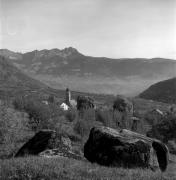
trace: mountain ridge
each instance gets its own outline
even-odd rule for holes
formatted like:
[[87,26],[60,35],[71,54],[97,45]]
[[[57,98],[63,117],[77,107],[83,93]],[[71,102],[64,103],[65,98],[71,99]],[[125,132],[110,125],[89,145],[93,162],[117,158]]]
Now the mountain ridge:
[[113,59],[105,57],[96,57],[88,56],[84,55],[74,48],[70,47],[61,50],[56,48],[49,50],[45,49],[41,50],[35,50],[30,52],[22,53],[15,53],[13,58],[13,52],[4,51],[0,50],[0,55],[4,55],[8,59],[17,67],[22,71],[34,78],[42,81],[50,86],[58,89],[62,89],[68,86],[72,89],[76,91],[83,91],[93,93],[117,94],[130,95],[136,95],[141,92],[152,84],[158,81],[170,78],[175,76],[176,68],[176,61],[168,59],[160,58],[154,58],[150,59],[144,58],[131,58]]
[[[22,52],[14,51],[4,48],[0,49],[0,53],[2,56],[3,52],[2,54],[3,51],[12,53],[17,54],[22,54],[20,55],[24,54],[22,55],[32,52],[36,52],[49,51],[47,52],[52,51],[58,51],[62,52],[70,50],[78,53],[86,57],[91,57],[103,59],[114,60],[138,60],[136,59],[143,60],[163,60],[176,61],[176,59],[167,58],[161,57],[145,58],[136,57],[132,57],[126,58],[128,57],[118,58],[103,56],[98,56],[84,55],[84,54],[79,52],[76,48],[69,46],[71,47],[66,47],[62,49],[57,48],[45,49],[36,49],[29,51]],[[3,53],[6,54],[5,56],[9,53]]]

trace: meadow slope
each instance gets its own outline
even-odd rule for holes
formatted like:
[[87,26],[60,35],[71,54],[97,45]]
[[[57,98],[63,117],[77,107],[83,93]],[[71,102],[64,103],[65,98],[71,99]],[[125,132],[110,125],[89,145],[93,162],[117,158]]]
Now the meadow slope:
[[32,180],[30,179],[37,180],[176,180],[176,174],[173,168],[176,168],[176,164],[171,164],[166,172],[162,173],[158,170],[154,172],[148,169],[131,169],[115,168],[111,168],[100,166],[96,164],[92,164],[86,161],[79,161],[71,159],[63,158],[54,158],[48,159],[50,158],[32,157],[25,158],[21,158],[6,160],[1,160],[0,163],[1,164],[0,169],[0,180],[6,180],[10,179],[15,180]]

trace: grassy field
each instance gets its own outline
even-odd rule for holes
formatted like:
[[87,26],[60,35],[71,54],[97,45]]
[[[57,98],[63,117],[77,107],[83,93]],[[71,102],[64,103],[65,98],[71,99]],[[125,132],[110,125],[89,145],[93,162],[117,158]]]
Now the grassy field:
[[176,169],[176,164],[170,164],[167,172],[163,173],[159,171],[154,172],[148,169],[133,169],[113,168],[109,168],[97,165],[98,164],[92,164],[86,161],[79,161],[71,159],[63,158],[51,158],[51,159],[39,157],[26,157],[28,158],[23,158],[4,160],[0,160],[0,180],[57,180],[82,180],[86,179],[95,180],[172,180],[176,179],[176,174],[173,169]]

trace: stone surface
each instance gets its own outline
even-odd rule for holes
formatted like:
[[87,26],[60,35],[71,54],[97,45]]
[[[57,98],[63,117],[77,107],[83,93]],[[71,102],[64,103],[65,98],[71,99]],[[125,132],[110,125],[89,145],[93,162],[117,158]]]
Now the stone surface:
[[71,158],[79,160],[83,159],[81,158],[83,157],[69,150],[65,150],[58,148],[56,149],[48,149],[40,153],[39,156],[45,157],[48,158],[53,158],[62,157]]
[[32,138],[26,143],[22,146],[16,154],[15,157],[31,155],[37,155],[41,152],[47,149],[50,145],[50,142],[52,138],[53,140],[56,135],[56,132],[51,130],[42,130],[35,134],[36,135]]
[[158,140],[152,139],[140,134],[124,129],[120,130],[116,130],[111,128],[105,127],[95,127],[91,129],[89,137],[84,147],[84,155],[91,163],[95,162],[101,165],[118,167],[120,166],[129,168],[140,167],[147,168],[160,165],[159,166],[162,171],[166,170],[168,162],[168,150],[166,146]]
[[42,130],[37,133],[36,133],[34,137],[32,138],[26,143],[22,146],[15,156],[15,157],[19,157],[33,155],[39,155],[45,157],[65,157],[77,159],[81,159],[81,156],[74,153],[72,149],[72,145],[71,140],[67,137],[60,134],[58,134],[54,131],[50,130]]

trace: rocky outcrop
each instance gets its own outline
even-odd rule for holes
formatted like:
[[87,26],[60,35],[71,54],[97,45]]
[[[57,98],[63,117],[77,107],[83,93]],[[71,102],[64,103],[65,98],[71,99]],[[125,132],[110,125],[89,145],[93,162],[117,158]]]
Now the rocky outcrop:
[[40,153],[39,156],[45,157],[48,158],[53,158],[62,157],[71,158],[79,160],[83,159],[81,158],[83,157],[69,150],[62,149],[56,148],[58,149],[48,149]]
[[55,132],[56,131],[50,130],[42,130],[37,133],[36,133],[34,137],[32,138],[26,143],[22,146],[15,156],[16,157],[20,157],[32,155],[39,155],[45,157],[65,157],[77,159],[81,159],[81,157],[82,156],[78,155],[72,151],[72,146],[71,141],[69,138]]
[[37,155],[41,152],[45,150],[50,147],[51,140],[55,138],[56,134],[56,132],[51,130],[42,130],[35,134],[36,135],[32,138],[26,143],[22,146],[16,154],[15,157],[31,155]]
[[95,162],[101,165],[118,167],[119,166],[130,168],[136,167],[140,167],[147,168],[155,166],[159,166],[162,171],[166,170],[168,162],[168,150],[166,146],[158,140],[150,138],[140,134],[124,129],[120,130],[116,130],[111,128],[105,127],[95,127],[91,129],[89,137],[84,147],[84,155],[91,163]]

